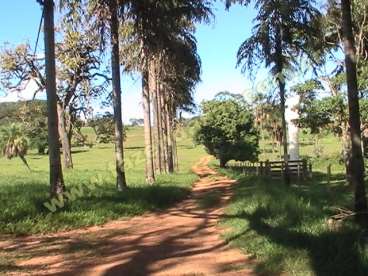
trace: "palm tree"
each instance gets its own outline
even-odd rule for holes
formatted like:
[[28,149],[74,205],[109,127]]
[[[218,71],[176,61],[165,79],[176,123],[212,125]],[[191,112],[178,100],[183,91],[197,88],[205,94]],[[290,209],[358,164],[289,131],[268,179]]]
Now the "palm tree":
[[[117,172],[116,183],[117,189],[121,191],[127,188],[124,164],[124,155],[122,114],[121,93],[120,65],[119,46],[119,20],[123,6],[127,4],[117,0],[83,0],[79,1],[61,0],[61,7],[69,10],[69,20],[79,20],[81,14],[88,14],[90,23],[94,26],[94,30],[98,32],[100,41],[101,50],[106,50],[106,41],[110,39],[111,55],[111,67],[112,75],[111,79],[112,83],[112,97],[114,113],[115,135],[115,144],[116,174]],[[104,74],[98,73],[98,74],[109,80]]]
[[116,170],[117,176],[116,183],[118,190],[122,191],[122,190],[127,188],[124,166],[123,134],[122,115],[121,92],[120,68],[119,43],[119,30],[118,11],[117,0],[109,0],[110,22],[110,32],[111,54],[112,82],[112,86],[113,90],[112,95],[114,112],[115,132],[115,144],[116,166]]
[[3,154],[7,159],[11,159],[15,157],[19,157],[28,169],[31,170],[25,157],[27,153],[28,147],[28,142],[21,129],[20,126],[13,123],[6,127],[0,128],[0,146]]
[[55,46],[54,23],[54,1],[51,0],[38,1],[43,4],[44,14],[44,33],[45,55],[46,77],[47,110],[48,112],[48,134],[49,156],[50,184],[51,188],[50,192],[51,196],[56,196],[62,194],[65,190],[60,157],[60,151],[58,127],[57,101],[56,84],[55,61]]
[[[319,11],[313,6],[314,1],[308,0],[281,0],[277,1],[267,0],[254,0],[256,9],[258,9],[258,14],[255,19],[257,23],[253,29],[252,36],[243,42],[238,51],[237,56],[238,61],[237,66],[243,64],[242,71],[248,70],[251,72],[254,67],[256,67],[264,62],[266,67],[269,68],[277,83],[279,90],[281,119],[283,134],[283,156],[286,167],[284,178],[285,183],[289,183],[289,177],[287,169],[288,157],[287,130],[285,115],[285,107],[286,79],[287,71],[297,64],[297,58],[303,55],[315,63],[313,44],[314,40],[313,33],[317,38],[319,31],[316,25],[317,19],[320,15]],[[227,9],[233,2],[238,2],[245,5],[249,4],[252,0],[226,0]]]
[[160,81],[163,85],[164,90],[160,93],[163,97],[164,107],[161,111],[164,115],[164,119],[162,123],[165,127],[166,132],[164,133],[165,139],[168,142],[164,146],[167,158],[167,168],[169,173],[173,173],[178,164],[177,156],[176,141],[174,133],[176,128],[176,115],[179,110],[191,111],[194,104],[192,94],[196,84],[200,81],[201,67],[201,62],[197,53],[196,40],[190,36],[185,37],[180,35],[172,39],[163,56],[161,63],[162,72]]
[[348,94],[349,122],[350,129],[351,149],[351,160],[350,165],[351,179],[351,183],[355,190],[354,194],[355,198],[355,211],[357,214],[357,220],[361,223],[366,226],[368,225],[368,213],[364,176],[364,163],[361,145],[361,129],[358,89],[357,72],[356,53],[355,42],[353,33],[353,29],[350,0],[342,0],[341,3],[342,21],[344,50],[345,54],[345,60]]
[[[155,180],[152,144],[151,114],[150,107],[153,92],[150,88],[150,68],[154,67],[149,65],[156,60],[160,60],[160,56],[167,51],[172,40],[179,36],[187,37],[191,37],[192,33],[188,30],[193,30],[193,21],[207,20],[210,13],[210,9],[207,1],[190,0],[180,1],[173,0],[159,1],[146,0],[144,1],[127,1],[127,17],[133,25],[135,39],[139,42],[141,62],[139,70],[142,72],[142,89],[145,124],[146,179],[150,183]],[[161,123],[168,120],[167,114],[162,111],[167,110],[167,105],[167,94],[168,89],[163,86],[163,79],[159,79],[155,93],[160,93],[157,97],[159,104],[155,104],[162,116],[160,116]],[[166,150],[163,155],[165,162],[169,161],[171,171],[170,143],[164,135],[161,140],[165,140],[163,143]],[[164,134],[171,128],[167,124],[162,124],[162,129]],[[190,22],[191,28],[187,27],[183,22]],[[162,76],[161,71],[157,76]]]

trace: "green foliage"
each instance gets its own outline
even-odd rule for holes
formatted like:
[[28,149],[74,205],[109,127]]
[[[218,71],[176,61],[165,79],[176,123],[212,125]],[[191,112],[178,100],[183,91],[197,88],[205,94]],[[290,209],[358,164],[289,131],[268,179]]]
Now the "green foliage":
[[287,187],[278,182],[243,174],[227,169],[220,171],[240,181],[235,188],[235,195],[224,216],[223,223],[229,231],[225,235],[225,239],[232,244],[257,258],[255,269],[261,275],[365,275],[368,270],[368,252],[364,243],[364,231],[358,228],[349,220],[339,227],[327,223],[329,217],[335,214],[334,206],[352,208],[351,204],[353,195],[345,183],[344,174],[333,174],[330,186],[325,183],[326,176],[315,172],[313,180],[303,185]]
[[42,101],[34,101],[29,102],[25,102],[19,110],[19,117],[22,123],[24,133],[27,137],[29,139],[31,148],[36,148],[39,154],[44,154],[47,148],[48,144],[47,117],[47,111],[46,102]]
[[255,25],[252,31],[252,35],[241,44],[237,54],[237,64],[242,66],[242,72],[248,71],[252,72],[254,68],[259,68],[260,65],[264,65],[270,69],[271,74],[280,80],[284,79],[286,75],[286,70],[299,65],[298,57],[302,55],[311,60],[313,65],[319,63],[321,58],[319,46],[320,36],[320,29],[318,23],[321,14],[315,6],[315,2],[306,0],[287,1],[245,0],[226,0],[227,7],[236,2],[245,5],[249,5],[253,1],[258,12],[255,21]]
[[301,127],[310,129],[312,133],[319,133],[323,129],[327,129],[333,131],[338,135],[342,134],[340,128],[341,124],[347,121],[346,104],[343,97],[339,96],[334,97],[328,97],[316,100],[311,101],[303,104],[300,110],[301,117],[299,121]]
[[28,142],[24,135],[20,125],[13,123],[7,126],[3,126],[0,130],[0,145],[2,150],[2,154],[8,159],[12,159],[12,158],[20,156],[24,156],[27,154],[28,146]]
[[25,158],[28,150],[28,141],[23,132],[21,125],[13,123],[9,125],[3,126],[0,130],[0,148],[3,155],[9,160],[15,157],[19,157],[28,168],[29,169],[28,163]]
[[300,96],[302,102],[303,101],[314,100],[316,97],[317,91],[323,89],[323,87],[320,81],[313,79],[311,80],[309,80],[303,83],[298,84],[293,87],[292,86],[292,90]]
[[[342,132],[342,126],[348,122],[348,109],[345,97],[341,95],[327,97],[319,99],[311,99],[302,101],[300,109],[300,114],[299,125],[303,128],[310,129],[311,133],[319,133],[324,130],[334,133],[336,135],[341,136]],[[364,129],[368,122],[368,100],[363,98],[359,100],[360,108],[361,122]]]
[[[104,144],[113,143],[114,141],[115,134],[114,115],[108,112],[103,115],[90,121],[89,124],[95,131],[96,133],[96,142]],[[124,134],[124,140],[126,136],[126,135],[124,130],[123,136]]]
[[34,100],[34,101],[19,102],[9,103],[0,103],[0,124],[19,123],[22,125],[22,131],[29,141],[29,146],[32,148],[36,148],[40,154],[44,154],[48,144],[47,137],[48,137],[47,128],[47,109],[45,101]]
[[140,126],[144,124],[144,120],[142,119],[131,118],[129,121],[131,125],[131,126],[135,127],[133,126]]
[[[72,201],[66,202],[63,208],[58,209],[53,214],[43,204],[49,200],[48,166],[48,156],[36,156],[34,152],[29,152],[29,163],[34,170],[27,175],[18,159],[7,160],[0,158],[0,199],[0,233],[20,234],[44,233],[95,225],[102,224],[110,220],[138,215],[148,211],[152,211],[165,208],[187,196],[193,183],[198,177],[190,170],[193,165],[205,152],[199,147],[188,147],[191,143],[190,139],[181,140],[179,144],[180,171],[172,175],[167,175],[158,176],[156,186],[146,186],[144,177],[143,128],[137,127],[128,129],[127,134],[125,162],[127,167],[126,176],[129,183],[129,189],[123,193],[116,193],[115,164],[112,145],[98,145],[92,149],[76,148],[74,154],[75,166],[74,170],[65,171],[66,190],[72,194],[74,190],[80,190],[81,186],[95,189],[91,193],[83,193]],[[102,180],[96,190],[91,184],[96,177]]]
[[218,158],[223,166],[231,159],[242,161],[248,160],[255,161],[258,156],[258,141],[259,135],[253,124],[254,119],[248,108],[242,103],[234,99],[216,100],[204,102],[202,105],[203,116],[200,120],[200,125],[195,135],[196,142],[204,145],[208,153]]

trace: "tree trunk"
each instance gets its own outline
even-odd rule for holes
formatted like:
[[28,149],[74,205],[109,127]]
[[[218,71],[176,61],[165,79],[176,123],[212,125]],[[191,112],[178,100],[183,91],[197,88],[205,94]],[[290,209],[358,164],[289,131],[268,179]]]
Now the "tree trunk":
[[162,162],[161,151],[161,142],[160,119],[159,115],[160,113],[158,101],[159,101],[158,96],[158,87],[157,82],[158,82],[156,62],[154,59],[150,65],[150,76],[149,80],[150,84],[150,90],[153,97],[152,96],[153,116],[153,133],[155,143],[153,144],[155,145],[154,150],[154,157],[155,169],[161,173],[162,173],[162,165],[161,160]]
[[282,130],[283,134],[282,138],[283,142],[283,157],[285,165],[283,176],[285,184],[290,184],[290,178],[288,168],[288,158],[289,160],[288,151],[287,130],[287,126],[285,116],[285,84],[284,80],[280,79],[279,81],[280,95],[280,107],[282,123]]
[[61,141],[63,154],[64,168],[71,169],[73,168],[73,164],[71,150],[71,145],[68,133],[66,128],[65,117],[65,110],[61,103],[58,103],[57,106],[58,115],[59,127],[59,134]]
[[285,116],[285,79],[283,73],[284,66],[283,65],[282,48],[283,36],[282,27],[278,26],[276,36],[276,54],[278,58],[276,65],[277,69],[277,73],[276,77],[278,82],[279,87],[280,103],[280,108],[282,125],[283,143],[283,156],[285,167],[283,174],[284,183],[288,185],[290,184],[290,178],[288,170],[288,158],[289,160],[288,151],[287,132],[287,128]]
[[227,161],[226,161],[222,159],[220,159],[220,168],[225,168],[226,166]]
[[163,137],[162,128],[161,101],[160,97],[161,93],[160,84],[160,61],[159,59],[156,65],[156,77],[155,75],[156,80],[155,84],[156,84],[155,90],[156,96],[156,104],[157,112],[156,116],[158,117],[156,119],[157,121],[158,145],[157,144],[158,149],[158,153],[159,165],[160,173],[164,172],[163,168],[164,164],[163,155]]
[[168,171],[168,156],[167,129],[166,116],[165,103],[166,105],[165,100],[164,93],[165,93],[163,89],[160,89],[160,107],[161,119],[160,117],[161,123],[161,127],[162,147],[161,145],[163,156],[163,167],[165,172],[167,173]]
[[346,173],[346,180],[348,184],[351,184],[351,176],[352,178],[351,171],[351,167],[350,163],[351,159],[351,142],[349,133],[347,123],[344,123],[342,127],[342,136],[343,148],[342,157],[345,165]]
[[112,79],[112,94],[114,114],[115,136],[115,145],[116,167],[116,172],[117,176],[116,181],[117,190],[121,191],[127,188],[124,166],[123,134],[122,114],[121,97],[120,65],[119,52],[119,23],[117,17],[117,5],[116,0],[110,0],[110,5],[111,19],[110,23],[111,35],[111,57]]
[[[179,170],[179,166],[178,153],[177,147],[176,132],[176,126],[177,128],[176,124],[172,133],[172,137],[173,151],[173,156],[175,169],[178,173]],[[177,117],[173,115],[174,119],[175,118]]]
[[[152,128],[153,126],[152,133],[152,137],[153,143],[152,147],[154,164],[154,168],[155,172],[160,170],[159,169],[158,150],[158,138],[157,123],[158,125],[157,118],[157,102],[156,93],[155,89],[152,89],[152,82],[151,78],[149,78],[150,85],[149,83],[149,85],[152,97]],[[152,73],[150,71],[150,76],[151,76]]]
[[355,210],[357,214],[356,218],[358,222],[366,226],[368,225],[367,202],[365,190],[364,175],[364,163],[361,146],[361,142],[360,115],[357,80],[356,63],[356,52],[352,26],[351,9],[351,5],[350,0],[342,0],[341,3],[342,17],[343,37],[345,57],[346,73],[347,78],[348,96],[349,119],[351,146],[351,160],[350,164],[351,178],[351,183],[354,188]]
[[151,117],[150,102],[149,79],[148,69],[149,68],[145,67],[142,73],[142,91],[143,101],[144,123],[144,131],[145,151],[146,161],[145,170],[146,182],[151,185],[155,182],[154,167],[152,147],[152,138]]
[[171,103],[171,102],[168,98],[165,107],[167,130],[167,143],[168,149],[167,153],[168,157],[168,171],[169,173],[173,173],[174,172],[174,168],[173,149],[172,128],[171,111],[171,107],[170,109]]
[[54,5],[53,0],[44,0],[43,4],[44,6],[44,33],[46,76],[47,112],[48,110],[48,137],[50,181],[50,193],[52,197],[63,194],[65,189],[60,156],[60,151],[58,127],[57,102],[56,85],[55,53],[54,19]]

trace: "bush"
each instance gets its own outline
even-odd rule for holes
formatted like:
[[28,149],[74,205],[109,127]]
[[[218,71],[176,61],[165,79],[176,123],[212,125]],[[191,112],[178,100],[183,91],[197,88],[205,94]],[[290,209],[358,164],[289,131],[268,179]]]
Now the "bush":
[[253,124],[254,119],[251,113],[248,109],[245,103],[236,98],[227,98],[223,99],[217,99],[205,102],[202,105],[203,115],[200,120],[200,125],[195,135],[195,141],[204,145],[208,153],[220,160],[220,166],[224,167],[229,160],[246,161],[256,161],[259,153],[258,148],[259,134]]
[[[108,112],[103,115],[89,122],[89,124],[94,130],[96,134],[96,142],[99,143],[105,144],[112,143],[114,142],[115,132],[114,118],[113,114],[112,114]],[[123,130],[123,138],[125,141],[126,135],[125,130]]]

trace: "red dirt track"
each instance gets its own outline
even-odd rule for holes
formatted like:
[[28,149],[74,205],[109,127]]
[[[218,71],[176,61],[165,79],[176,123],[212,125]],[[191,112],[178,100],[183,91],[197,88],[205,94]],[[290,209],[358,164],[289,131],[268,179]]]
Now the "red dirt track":
[[[160,213],[152,213],[126,220],[115,221],[99,226],[67,232],[56,233],[44,236],[32,236],[5,241],[0,241],[0,249],[13,254],[20,251],[23,257],[15,264],[21,269],[8,275],[124,275],[128,276],[153,275],[193,275],[254,275],[251,269],[252,261],[238,250],[230,247],[220,238],[221,229],[217,225],[225,206],[231,195],[231,188],[235,181],[219,175],[213,170],[208,167],[209,157],[204,157],[193,168],[194,172],[201,178],[195,183],[191,196],[173,207]],[[219,191],[221,195],[220,203],[213,207],[205,209],[198,207],[198,201],[206,192]]]

